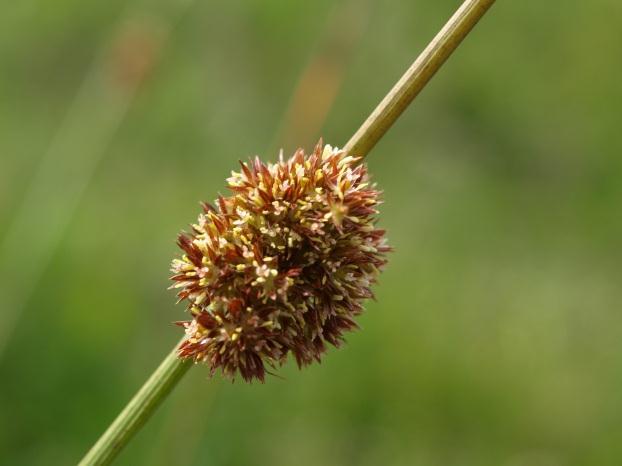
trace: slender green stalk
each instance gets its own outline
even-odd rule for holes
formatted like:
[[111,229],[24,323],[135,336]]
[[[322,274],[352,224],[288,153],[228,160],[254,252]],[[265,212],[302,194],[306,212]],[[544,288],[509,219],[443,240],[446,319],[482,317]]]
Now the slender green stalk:
[[118,416],[79,464],[79,466],[105,465],[110,464],[117,455],[133,436],[145,423],[155,411],[160,404],[169,394],[178,382],[193,364],[187,360],[182,360],[177,357],[177,347],[165,358],[156,370]]
[[445,25],[380,103],[372,113],[346,144],[343,150],[358,156],[365,157],[393,124],[434,75],[491,6],[495,0],[466,0]]
[[[346,151],[361,156],[366,156],[423,88],[493,3],[495,0],[465,0],[462,5],[382,101],[345,146]],[[186,372],[192,364],[177,358],[177,347],[165,359],[80,463],[80,466],[109,464],[149,418]]]

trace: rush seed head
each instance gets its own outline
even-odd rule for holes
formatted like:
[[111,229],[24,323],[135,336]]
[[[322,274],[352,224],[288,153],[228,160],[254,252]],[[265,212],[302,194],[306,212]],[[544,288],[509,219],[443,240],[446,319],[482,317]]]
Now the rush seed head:
[[309,156],[300,148],[290,159],[266,164],[256,158],[248,163],[241,163],[241,172],[233,172],[227,183],[232,195],[216,199],[215,206],[206,203],[190,233],[182,233],[177,241],[184,254],[172,262],[174,288],[179,288],[178,297],[187,302],[192,320],[181,322],[188,336],[179,349],[179,357],[207,362],[213,374],[219,367],[225,375],[232,378],[238,373],[247,381],[254,379],[264,380],[266,370],[283,364],[291,352],[300,367],[320,360],[327,343],[337,347],[344,341],[343,334],[357,327],[355,317],[361,313],[363,300],[373,297],[370,287],[386,262],[385,255],[390,249],[385,242],[384,231],[375,227],[380,194],[370,182],[365,165],[361,160],[320,142]]

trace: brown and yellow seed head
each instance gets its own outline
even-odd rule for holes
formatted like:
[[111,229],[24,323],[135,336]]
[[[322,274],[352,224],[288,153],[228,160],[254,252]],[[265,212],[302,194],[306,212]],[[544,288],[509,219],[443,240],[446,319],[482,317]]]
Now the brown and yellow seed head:
[[384,231],[375,228],[379,192],[370,184],[366,166],[357,159],[320,142],[308,157],[301,148],[287,161],[264,165],[258,158],[249,163],[241,163],[241,173],[233,172],[227,183],[232,195],[218,198],[215,207],[206,203],[191,233],[179,235],[178,243],[185,254],[172,262],[174,287],[179,289],[178,298],[187,301],[193,319],[182,323],[188,336],[179,350],[180,357],[207,362],[213,374],[219,367],[226,376],[233,377],[239,372],[245,380],[264,379],[267,366],[273,368],[284,363],[290,351],[300,367],[319,360],[326,349],[326,342],[338,347],[343,341],[343,333],[357,327],[354,318],[362,312],[362,301],[373,296],[370,287],[386,262],[385,254],[390,248],[385,244]]

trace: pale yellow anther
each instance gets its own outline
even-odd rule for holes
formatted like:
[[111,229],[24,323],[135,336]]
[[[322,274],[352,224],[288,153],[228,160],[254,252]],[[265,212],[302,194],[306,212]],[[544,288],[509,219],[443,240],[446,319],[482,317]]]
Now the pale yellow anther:
[[194,269],[194,265],[192,264],[181,261],[178,261],[179,267],[180,265],[181,270],[186,271],[190,271]]
[[204,302],[207,296],[207,293],[203,292],[195,299],[195,304],[198,305],[199,305]]

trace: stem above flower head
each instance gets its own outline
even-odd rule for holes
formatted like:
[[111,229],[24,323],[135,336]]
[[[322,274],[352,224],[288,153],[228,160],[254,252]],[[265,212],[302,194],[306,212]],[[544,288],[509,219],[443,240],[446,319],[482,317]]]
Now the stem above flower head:
[[[344,147],[344,151],[356,156],[365,157],[419,93],[494,2],[494,0],[465,0],[461,6],[352,137]],[[178,344],[165,359],[83,459],[79,465],[108,465],[144,424],[187,371],[193,363],[178,358]]]
[[409,68],[345,145],[344,151],[364,158],[420,92],[486,12],[496,0],[466,0]]

